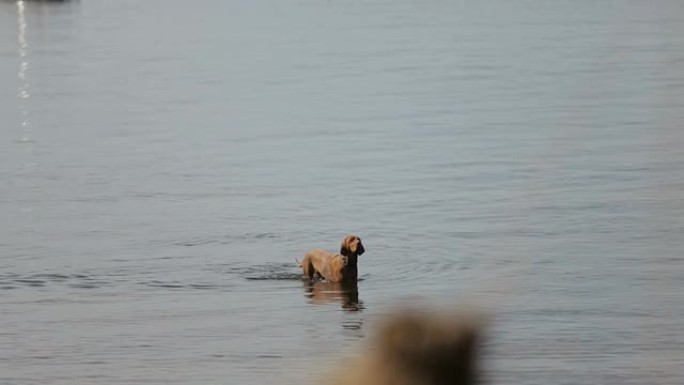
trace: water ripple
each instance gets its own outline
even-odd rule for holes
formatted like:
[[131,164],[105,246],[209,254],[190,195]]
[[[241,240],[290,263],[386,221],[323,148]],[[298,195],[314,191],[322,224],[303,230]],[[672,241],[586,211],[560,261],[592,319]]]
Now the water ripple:
[[[0,276],[0,289],[5,290],[11,290],[21,288],[40,288],[50,286],[65,287],[75,289],[103,289],[118,290],[121,286],[126,286],[135,281],[137,275],[128,275],[121,273],[112,272],[108,273],[96,275],[79,273],[72,274],[54,273],[44,273],[20,275],[19,274],[7,273]],[[233,286],[225,282],[198,282],[175,280],[152,279],[138,281],[137,284],[151,288],[174,289],[197,290],[224,290]]]
[[243,277],[248,280],[301,280],[302,278],[301,270],[297,267],[295,263],[271,263],[244,267],[233,267],[226,270],[230,274],[237,275]]

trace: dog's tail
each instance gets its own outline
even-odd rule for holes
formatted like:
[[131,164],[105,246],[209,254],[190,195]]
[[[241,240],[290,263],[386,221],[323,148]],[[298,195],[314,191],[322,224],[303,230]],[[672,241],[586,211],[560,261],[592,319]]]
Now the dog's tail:
[[300,263],[295,257],[295,261],[299,268],[302,268],[303,267],[302,263]]

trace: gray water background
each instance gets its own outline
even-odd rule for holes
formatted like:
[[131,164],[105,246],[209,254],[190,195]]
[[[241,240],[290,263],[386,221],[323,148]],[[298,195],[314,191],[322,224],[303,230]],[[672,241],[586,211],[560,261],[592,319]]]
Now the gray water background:
[[[59,3],[3,1],[0,13],[0,384],[274,384],[315,383],[322,363],[366,344],[380,315],[396,306],[409,303],[476,304],[491,315],[485,358],[488,381],[494,384],[681,384],[684,379],[684,199],[684,3],[677,1],[286,1],[85,0]],[[360,235],[365,245],[357,292],[302,283],[293,260],[313,246],[335,250],[348,232]]]

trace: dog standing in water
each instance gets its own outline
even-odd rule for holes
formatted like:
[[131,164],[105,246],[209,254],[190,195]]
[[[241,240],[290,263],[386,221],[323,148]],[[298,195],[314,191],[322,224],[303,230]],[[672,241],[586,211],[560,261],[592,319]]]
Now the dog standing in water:
[[335,254],[322,249],[313,249],[306,253],[300,265],[303,270],[304,277],[310,279],[314,278],[317,275],[331,282],[344,282],[355,281],[358,276],[357,262],[359,256],[365,252],[361,239],[355,235],[348,235],[342,242],[339,254]]

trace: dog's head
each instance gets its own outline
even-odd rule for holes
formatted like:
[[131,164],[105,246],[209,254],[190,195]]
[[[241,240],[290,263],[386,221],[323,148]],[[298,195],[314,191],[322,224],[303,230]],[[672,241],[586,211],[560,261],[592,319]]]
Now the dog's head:
[[340,254],[344,256],[361,255],[365,252],[365,250],[360,238],[355,235],[349,235],[343,240],[341,245]]

